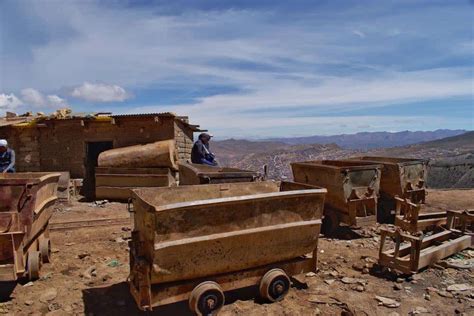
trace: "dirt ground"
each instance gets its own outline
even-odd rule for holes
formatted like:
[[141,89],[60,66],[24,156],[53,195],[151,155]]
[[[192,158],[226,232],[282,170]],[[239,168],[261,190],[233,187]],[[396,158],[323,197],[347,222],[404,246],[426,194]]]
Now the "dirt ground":
[[[474,270],[436,267],[426,269],[412,277],[403,276],[388,272],[381,273],[376,265],[379,240],[375,227],[367,237],[359,237],[344,229],[340,234],[340,238],[319,238],[319,272],[315,275],[300,275],[294,281],[294,286],[283,301],[271,304],[262,303],[255,298],[256,288],[250,288],[226,293],[226,304],[220,315],[412,315],[425,313],[435,315],[474,315]],[[25,281],[12,284],[10,298],[0,304],[0,314],[23,315],[124,315],[146,314],[137,309],[135,302],[129,293],[127,284],[128,268],[128,240],[130,236],[130,226],[119,225],[77,229],[66,231],[59,230],[50,232],[53,245],[52,262],[43,266],[41,279],[34,282]],[[107,203],[103,207],[93,206],[89,203],[74,202],[70,205],[60,205],[55,211],[53,222],[71,221],[81,219],[128,217],[125,203]],[[428,209],[459,209],[474,208],[474,190],[430,190],[428,198]],[[150,314],[159,315],[189,315],[186,302],[158,308]],[[400,307],[391,308],[379,305],[376,296],[394,299]],[[464,284],[473,288],[458,292],[446,291],[447,287],[454,284]],[[474,250],[465,250],[458,258],[474,258]],[[8,285],[1,285],[4,291]]]

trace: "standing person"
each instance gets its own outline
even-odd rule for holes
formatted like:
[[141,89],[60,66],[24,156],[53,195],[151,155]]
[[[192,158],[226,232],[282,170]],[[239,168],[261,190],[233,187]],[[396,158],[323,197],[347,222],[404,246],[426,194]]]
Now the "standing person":
[[210,151],[209,144],[210,139],[213,135],[206,133],[201,133],[198,138],[198,140],[194,143],[191,154],[191,159],[192,163],[209,165],[212,166],[216,166],[218,165],[215,159],[215,155]]
[[15,171],[15,153],[13,149],[8,148],[8,142],[4,139],[0,139],[0,172],[3,173],[14,173]]

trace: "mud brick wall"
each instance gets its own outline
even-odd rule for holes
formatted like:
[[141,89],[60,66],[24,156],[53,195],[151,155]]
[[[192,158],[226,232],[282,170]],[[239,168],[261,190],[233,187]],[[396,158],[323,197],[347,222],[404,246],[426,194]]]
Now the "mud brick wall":
[[37,127],[22,127],[14,128],[10,126],[8,127],[0,128],[0,138],[5,139],[9,142],[9,146],[16,152],[16,169],[18,172],[31,171],[41,171],[40,163],[39,142],[39,132]]
[[92,121],[82,120],[73,120],[55,121],[48,124],[48,128],[42,131],[40,136],[41,150],[41,163],[42,169],[46,171],[61,170],[65,170],[70,171],[72,177],[84,177],[85,172],[86,148],[86,143],[91,142],[111,141],[114,148],[153,142],[161,140],[172,139],[174,135],[173,129],[174,125],[173,118],[160,118],[159,119],[149,118],[123,118],[112,120],[96,120]]
[[85,164],[87,157],[87,143],[107,141],[112,142],[114,148],[147,143],[175,138],[179,159],[190,159],[190,154],[193,142],[193,133],[191,127],[172,117],[149,116],[151,117],[128,117],[88,119],[50,120],[36,126],[22,127],[6,127],[0,128],[0,137],[7,139],[17,154],[17,171],[69,171],[72,178],[84,178],[86,171]]
[[191,152],[193,144],[193,131],[188,127],[180,121],[175,121],[174,128],[174,136],[179,160],[186,161],[191,159]]

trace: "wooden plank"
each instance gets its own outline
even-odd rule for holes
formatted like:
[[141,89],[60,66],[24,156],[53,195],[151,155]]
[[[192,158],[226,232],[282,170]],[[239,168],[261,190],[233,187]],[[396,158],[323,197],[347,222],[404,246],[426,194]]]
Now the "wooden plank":
[[160,268],[152,270],[151,283],[159,283],[189,279],[245,269],[290,259],[312,252],[317,246],[318,237],[321,224],[321,220],[311,220],[242,230],[175,240],[155,244],[154,260],[153,264]]
[[473,242],[474,236],[465,235],[467,236],[462,236],[453,240],[449,240],[442,244],[431,248],[427,250],[422,250],[421,252],[419,261],[417,265],[418,270],[425,267],[454,254],[472,246]]

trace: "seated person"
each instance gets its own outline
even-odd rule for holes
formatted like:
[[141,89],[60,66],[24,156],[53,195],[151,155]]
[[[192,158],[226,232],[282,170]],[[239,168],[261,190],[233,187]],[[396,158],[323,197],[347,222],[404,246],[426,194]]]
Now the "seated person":
[[4,139],[0,139],[0,172],[3,173],[14,173],[15,171],[15,153],[13,149],[8,148],[8,142]]
[[215,155],[210,151],[209,146],[209,142],[212,136],[211,134],[205,133],[201,133],[198,138],[198,140],[194,143],[191,154],[191,163],[210,165],[208,166],[218,166],[217,162],[215,159]]

